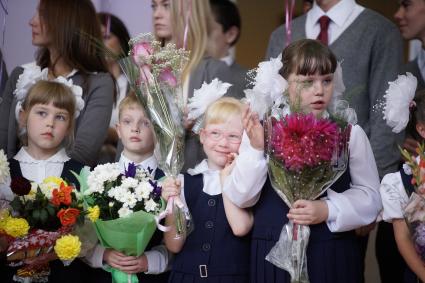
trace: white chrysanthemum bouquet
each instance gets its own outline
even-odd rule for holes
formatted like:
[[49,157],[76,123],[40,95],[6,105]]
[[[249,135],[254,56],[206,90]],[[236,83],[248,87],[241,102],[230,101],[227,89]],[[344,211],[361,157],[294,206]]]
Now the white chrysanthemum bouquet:
[[[97,166],[93,171],[83,170],[78,177],[85,204],[87,204],[88,216],[94,223],[95,228],[100,244],[106,248],[111,248],[131,256],[140,256],[144,251],[156,229],[156,217],[163,209],[164,204],[161,198],[161,188],[154,179],[150,172],[137,167],[131,163],[125,172],[122,172],[117,162],[112,164],[106,164]],[[136,274],[128,274],[112,268],[107,268],[112,274],[113,282],[134,282]]]

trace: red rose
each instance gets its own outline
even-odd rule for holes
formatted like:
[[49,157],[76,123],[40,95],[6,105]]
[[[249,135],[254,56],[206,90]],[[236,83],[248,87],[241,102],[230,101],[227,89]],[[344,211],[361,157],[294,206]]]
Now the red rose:
[[76,221],[77,217],[79,216],[80,212],[78,209],[73,208],[69,208],[67,209],[62,209],[57,213],[57,217],[59,218],[62,225],[64,226],[68,226],[73,225]]
[[27,195],[31,190],[31,185],[30,181],[23,177],[13,177],[11,181],[11,190],[12,190],[14,194],[21,196]]

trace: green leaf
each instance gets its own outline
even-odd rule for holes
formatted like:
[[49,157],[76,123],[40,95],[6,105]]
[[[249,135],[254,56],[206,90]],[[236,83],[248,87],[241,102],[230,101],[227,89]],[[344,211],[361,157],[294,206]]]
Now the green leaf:
[[56,214],[55,208],[50,204],[46,206],[46,209],[49,215],[51,216],[55,216]]
[[32,218],[33,218],[35,222],[39,222],[40,220],[40,210],[38,209],[34,209],[36,210],[33,210],[32,214]]
[[41,209],[40,212],[40,217],[41,221],[43,224],[47,222],[49,214],[47,210],[48,209]]

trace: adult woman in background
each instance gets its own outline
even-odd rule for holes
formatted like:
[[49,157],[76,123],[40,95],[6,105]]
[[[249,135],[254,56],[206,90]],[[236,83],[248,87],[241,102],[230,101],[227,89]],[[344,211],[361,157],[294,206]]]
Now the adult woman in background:
[[[166,42],[173,42],[179,47],[184,47],[190,51],[190,58],[183,72],[182,78],[183,84],[183,94],[185,101],[192,96],[195,89],[199,89],[204,81],[208,83],[215,78],[231,83],[228,78],[231,78],[230,69],[224,62],[213,58],[207,53],[207,48],[208,36],[210,35],[213,18],[208,0],[152,0],[153,18],[154,31],[157,38],[162,39]],[[204,155],[197,136],[194,136],[191,130],[191,121],[187,121],[187,128],[185,152],[185,165],[183,170],[192,168],[204,158]],[[244,95],[240,88],[232,87],[227,92],[226,96],[231,96],[236,98],[240,98]],[[187,38],[185,43],[184,34],[187,25]],[[190,9],[190,19],[186,21],[186,16]]]
[[[109,125],[107,136],[99,155],[98,163],[101,164],[111,162],[115,162],[116,153],[116,149],[118,141],[118,137],[115,126],[118,122],[118,106],[121,101],[127,94],[129,90],[128,82],[126,77],[123,73],[117,60],[111,58],[107,58],[107,66],[109,71],[113,76],[116,81],[117,96],[113,106],[112,113]],[[129,47],[128,43],[130,39],[129,33],[124,23],[117,17],[109,13],[102,12],[97,14],[101,25],[101,29],[105,46],[113,53],[118,56],[122,54],[128,55]]]
[[[114,95],[114,81],[108,72],[104,57],[97,52],[96,48],[89,38],[102,41],[100,27],[92,2],[88,0],[40,0],[38,8],[30,23],[32,31],[32,44],[39,47],[36,57],[36,65],[42,69],[47,68],[49,79],[61,76],[72,79],[73,83],[82,87],[85,105],[76,122],[75,142],[70,153],[71,157],[87,165],[94,165],[99,151],[106,136],[111,114]],[[3,101],[0,106],[0,148],[7,152],[8,157],[12,157],[18,150],[17,141],[17,126],[15,115],[17,100],[14,94],[19,76],[27,69],[34,69],[34,64],[28,64],[13,69],[3,95]]]

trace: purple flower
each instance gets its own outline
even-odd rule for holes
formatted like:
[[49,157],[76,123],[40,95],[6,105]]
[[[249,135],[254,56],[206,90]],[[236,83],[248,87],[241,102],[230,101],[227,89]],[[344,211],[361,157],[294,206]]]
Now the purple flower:
[[152,185],[153,189],[151,193],[152,199],[155,201],[159,201],[160,197],[161,197],[162,189],[158,184],[157,182],[153,180],[149,180],[149,183]]
[[137,166],[133,163],[129,163],[128,167],[125,171],[125,177],[130,178],[134,178],[136,174],[136,172]]

